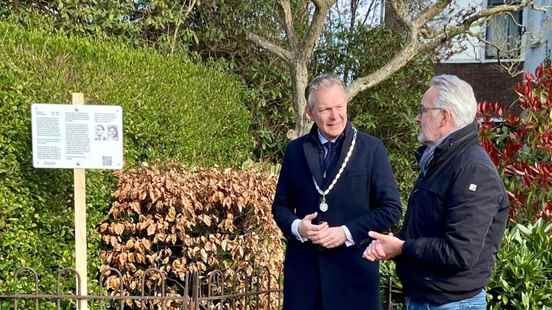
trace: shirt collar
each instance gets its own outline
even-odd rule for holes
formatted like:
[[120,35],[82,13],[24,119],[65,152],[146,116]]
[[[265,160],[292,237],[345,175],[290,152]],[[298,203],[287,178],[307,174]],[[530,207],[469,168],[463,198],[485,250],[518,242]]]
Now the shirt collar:
[[318,137],[321,144],[323,145],[327,142],[329,141],[330,142],[335,143],[338,138],[338,137],[332,140],[327,139],[320,131],[318,128]]

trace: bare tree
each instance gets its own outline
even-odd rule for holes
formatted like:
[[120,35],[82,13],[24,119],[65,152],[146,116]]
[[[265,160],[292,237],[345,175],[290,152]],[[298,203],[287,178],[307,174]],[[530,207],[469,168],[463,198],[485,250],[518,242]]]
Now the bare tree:
[[[423,6],[414,10],[409,5],[409,0],[390,0],[395,13],[407,31],[407,39],[404,45],[387,64],[367,75],[354,80],[347,89],[350,100],[363,91],[375,86],[388,78],[407,64],[416,56],[423,52],[432,51],[462,34],[468,33],[471,27],[476,24],[481,23],[493,16],[512,13],[534,4],[534,0],[520,0],[513,4],[507,4],[486,8],[474,8],[470,10],[455,11],[455,5],[453,0],[419,1]],[[305,94],[309,79],[308,65],[312,57],[315,46],[324,28],[330,9],[336,4],[336,0],[310,0],[306,2],[314,6],[307,30],[304,36],[299,38],[295,29],[290,0],[277,0],[281,10],[280,21],[285,33],[284,44],[270,41],[254,33],[247,33],[247,39],[276,55],[288,64],[294,89],[295,128],[290,133],[290,137],[300,136],[308,132],[311,124],[307,117],[305,112],[307,100]]]

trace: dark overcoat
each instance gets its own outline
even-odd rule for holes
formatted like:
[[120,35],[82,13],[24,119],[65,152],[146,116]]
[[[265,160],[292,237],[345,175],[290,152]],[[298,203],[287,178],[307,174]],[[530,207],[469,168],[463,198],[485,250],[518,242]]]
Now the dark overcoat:
[[[326,189],[337,173],[350,147],[353,137],[353,129],[349,123],[344,132],[342,145],[336,164],[329,168],[326,179],[322,178],[321,163],[323,150],[318,137],[318,130],[315,124],[310,133],[290,142],[287,147],[280,174],[272,210],[276,222],[287,239],[287,243],[284,267],[284,310],[381,309],[378,291],[379,277],[379,265],[362,258],[362,254],[367,245],[368,231],[385,231],[398,222],[401,214],[400,197],[388,159],[387,152],[381,140],[358,131],[354,151],[344,171],[333,189],[326,197],[329,208],[325,213],[318,210],[321,198],[314,185],[312,178],[316,179],[322,190]],[[343,245],[334,249],[324,249],[307,241],[303,243],[296,239],[291,232],[292,222],[314,212],[318,212],[317,222],[327,222],[331,227],[344,225],[349,229],[355,244],[349,247]]]

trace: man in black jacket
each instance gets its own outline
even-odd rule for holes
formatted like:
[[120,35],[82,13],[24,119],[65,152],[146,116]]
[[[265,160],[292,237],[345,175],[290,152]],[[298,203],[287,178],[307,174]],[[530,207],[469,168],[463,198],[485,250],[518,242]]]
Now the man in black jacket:
[[358,131],[347,120],[347,95],[342,82],[331,75],[321,75],[310,83],[307,113],[314,122],[311,132],[290,142],[287,147],[280,174],[272,209],[275,221],[287,239],[286,255],[284,265],[284,310],[293,310],[380,309],[378,264],[362,259],[363,241],[368,239],[368,231],[385,231],[398,222],[401,212],[400,196],[397,189],[384,145],[379,139]]
[[397,265],[397,271],[403,284],[408,310],[425,309],[486,309],[485,287],[489,278],[506,224],[508,201],[503,184],[491,160],[479,143],[478,126],[475,120],[477,105],[473,90],[469,84],[454,75],[441,75],[432,79],[431,86],[424,96],[416,119],[422,128],[418,140],[424,144],[417,152],[421,172],[409,197],[408,208],[403,226],[398,237],[372,232],[368,234],[374,239],[362,255],[370,261],[394,258]]

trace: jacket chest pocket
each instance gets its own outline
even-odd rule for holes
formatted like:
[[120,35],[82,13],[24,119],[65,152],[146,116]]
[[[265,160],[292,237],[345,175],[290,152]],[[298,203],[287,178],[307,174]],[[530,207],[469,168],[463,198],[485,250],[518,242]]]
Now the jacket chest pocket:
[[444,229],[443,227],[444,219],[446,216],[446,207],[442,195],[436,191],[424,186],[419,186],[413,190],[409,203],[412,210],[412,216],[413,224],[427,235],[423,237],[430,237],[440,235]]

